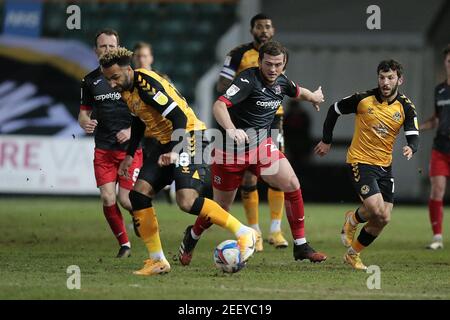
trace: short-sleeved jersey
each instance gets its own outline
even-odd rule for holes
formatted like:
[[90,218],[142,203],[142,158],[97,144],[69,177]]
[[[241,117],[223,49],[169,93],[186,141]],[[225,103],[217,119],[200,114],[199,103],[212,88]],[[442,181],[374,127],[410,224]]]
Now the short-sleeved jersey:
[[434,141],[433,148],[441,152],[446,153],[450,153],[450,87],[447,83],[446,81],[436,86],[435,91],[435,113],[439,120],[439,124]]
[[[249,68],[258,67],[259,51],[254,47],[253,42],[251,42],[239,46],[231,50],[227,55],[225,59],[223,67],[219,75],[230,80],[233,80],[236,75]],[[284,113],[283,107],[280,105],[277,111],[276,115],[283,115]]]
[[121,98],[121,94],[111,88],[101,72],[100,67],[87,74],[82,81],[81,88],[81,93],[80,110],[92,110],[92,114],[91,118],[96,119],[98,122],[94,135],[96,148],[110,150],[127,150],[128,143],[118,144],[116,134],[121,130],[131,127],[132,116],[126,104]]
[[[291,81],[283,74],[279,76],[273,85],[267,85],[263,80],[259,68],[250,68],[237,75],[224,95],[218,98],[227,105],[229,113],[235,127],[246,130],[250,128],[258,130],[263,129],[269,130],[274,118],[276,111],[281,104],[285,96],[296,98],[300,93],[300,87],[295,83]],[[250,147],[257,145],[259,141],[250,141]],[[260,141],[266,137],[260,136],[258,140]]]
[[197,118],[194,112],[189,106],[186,100],[176,89],[171,83],[156,73],[145,69],[136,69],[134,75],[134,82],[132,91],[123,91],[122,96],[132,113],[139,118],[145,123],[146,127],[144,135],[147,137],[154,137],[162,144],[170,143],[173,129],[171,120],[166,118],[175,108],[179,108],[187,118],[186,131],[202,130],[206,129],[205,124]]
[[335,111],[339,114],[343,114],[356,113],[355,122],[355,129],[351,145],[348,150],[347,155],[347,163],[363,163],[382,166],[390,166],[392,159],[393,145],[402,125],[404,128],[405,135],[419,135],[417,116],[413,103],[404,95],[399,93],[395,99],[389,103],[382,100],[377,87],[361,94],[357,93],[351,96],[345,98],[334,104]]

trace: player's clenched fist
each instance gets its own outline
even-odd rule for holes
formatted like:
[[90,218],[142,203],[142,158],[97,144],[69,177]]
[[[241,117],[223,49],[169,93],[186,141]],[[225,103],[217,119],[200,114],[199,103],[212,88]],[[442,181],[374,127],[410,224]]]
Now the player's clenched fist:
[[170,165],[176,163],[176,162],[178,159],[178,154],[174,152],[170,152],[160,155],[160,156],[158,160],[158,165],[161,167]]
[[249,141],[248,135],[246,134],[244,130],[240,129],[227,129],[226,131],[230,138],[232,138],[238,145],[243,144],[246,142],[248,143]]

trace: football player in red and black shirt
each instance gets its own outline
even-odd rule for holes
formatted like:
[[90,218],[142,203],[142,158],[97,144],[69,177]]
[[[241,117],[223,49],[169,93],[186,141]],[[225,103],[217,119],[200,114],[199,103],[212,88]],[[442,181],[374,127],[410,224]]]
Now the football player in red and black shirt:
[[446,188],[447,179],[450,175],[450,43],[444,50],[444,62],[447,79],[435,88],[435,111],[432,117],[423,123],[420,127],[421,131],[438,127],[436,134],[431,155],[429,177],[430,175],[431,191],[429,202],[429,215],[433,233],[433,240],[426,248],[434,250],[443,248],[442,228],[443,220],[443,200]]
[[[131,252],[131,247],[121,213],[116,199],[126,210],[131,211],[131,206],[129,198],[129,193],[139,173],[139,169],[142,165],[142,149],[137,151],[133,164],[130,170],[130,180],[118,175],[118,169],[121,162],[125,157],[130,137],[130,129],[132,117],[126,104],[121,98],[121,94],[111,88],[98,67],[82,79],[80,110],[78,120],[81,127],[89,134],[94,134],[95,140],[94,169],[97,184],[103,204],[103,211],[113,233],[119,242],[120,248],[117,257],[128,257]],[[95,51],[98,57],[102,54],[118,47],[119,38],[116,31],[109,29],[105,29],[98,32],[95,39]],[[118,196],[116,196],[116,183],[119,184]]]
[[[320,87],[314,92],[299,86],[287,78],[283,73],[287,57],[287,51],[279,42],[271,41],[264,44],[259,50],[259,67],[250,68],[237,75],[231,85],[226,91],[215,103],[213,107],[214,116],[221,128],[225,142],[221,145],[216,144],[214,152],[214,159],[211,167],[213,182],[214,200],[220,204],[224,209],[229,210],[245,172],[250,171],[269,185],[284,192],[286,212],[294,242],[294,260],[300,260],[308,259],[313,262],[321,262],[327,259],[325,254],[316,251],[306,242],[304,223],[304,206],[299,181],[292,167],[284,155],[273,142],[269,131],[278,108],[285,96],[300,100],[311,101],[318,111],[319,105],[324,101],[322,92]],[[179,258],[182,264],[189,264],[193,251],[198,240],[194,238],[190,232],[186,232],[180,250]],[[211,224],[199,216],[195,224],[202,224],[204,230]]]

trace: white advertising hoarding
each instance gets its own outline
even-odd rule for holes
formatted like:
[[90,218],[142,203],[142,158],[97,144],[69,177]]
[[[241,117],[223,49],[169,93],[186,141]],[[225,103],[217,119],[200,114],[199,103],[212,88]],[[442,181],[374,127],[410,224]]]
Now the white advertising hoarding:
[[0,135],[0,193],[22,193],[45,194],[70,194],[79,195],[98,194],[93,169],[94,143],[93,138],[63,138],[11,135]]

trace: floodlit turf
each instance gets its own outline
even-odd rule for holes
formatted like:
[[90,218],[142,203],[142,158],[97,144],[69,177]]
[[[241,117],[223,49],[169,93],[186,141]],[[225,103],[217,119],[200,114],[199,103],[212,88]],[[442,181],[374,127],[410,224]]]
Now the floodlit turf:
[[[114,258],[118,248],[101,211],[100,200],[84,199],[2,198],[0,202],[0,299],[450,299],[450,242],[446,240],[444,250],[433,252],[423,249],[431,237],[426,206],[395,206],[391,223],[376,242],[361,255],[366,265],[378,265],[381,270],[381,289],[368,290],[366,283],[369,274],[351,269],[341,262],[345,250],[340,241],[339,234],[345,210],[354,208],[355,204],[343,205],[328,205],[306,204],[306,218],[307,236],[313,247],[327,253],[329,258],[325,263],[317,264],[294,262],[292,255],[292,242],[287,249],[275,249],[265,242],[264,252],[255,255],[241,272],[229,275],[215,269],[212,258],[214,246],[226,239],[234,239],[232,235],[215,226],[206,232],[196,251],[191,266],[185,268],[171,258],[176,254],[185,227],[194,221],[194,216],[179,211],[177,207],[161,202],[155,204],[160,225],[163,247],[172,267],[172,272],[164,276],[142,277],[133,275],[132,271],[141,267],[146,255],[144,246],[131,230],[132,257],[122,260]],[[66,284],[68,276],[66,270],[69,265],[78,265],[81,271],[81,290],[68,290]],[[266,205],[260,205],[261,223],[266,236],[268,227],[269,216]],[[243,220],[244,215],[240,203],[232,207],[237,217]],[[444,230],[450,235],[449,215],[444,220]],[[284,218],[283,229],[290,241],[289,228]],[[128,225],[131,220],[127,212],[125,216]]]

